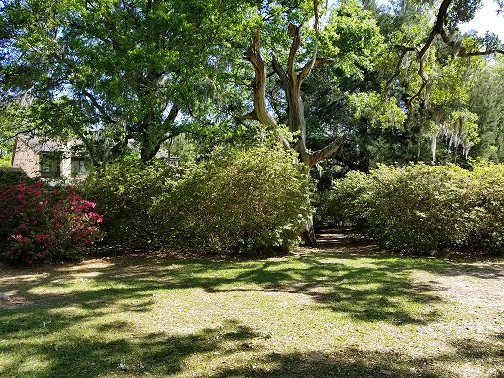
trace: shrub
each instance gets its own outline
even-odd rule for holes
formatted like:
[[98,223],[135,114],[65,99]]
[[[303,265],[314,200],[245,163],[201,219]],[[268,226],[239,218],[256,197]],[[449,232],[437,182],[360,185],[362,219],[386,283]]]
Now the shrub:
[[403,168],[381,166],[366,175],[359,173],[352,173],[335,184],[326,196],[329,200],[322,205],[326,219],[336,219],[340,222],[364,225],[364,231],[375,239],[379,245],[395,250],[415,252],[427,252],[443,246],[457,247],[464,246],[476,249],[484,248],[488,252],[502,254],[504,250],[504,221],[501,215],[504,209],[504,166],[485,162],[476,163],[472,172],[452,165],[444,166],[430,166],[423,164],[413,164]]
[[21,182],[9,185],[3,185],[0,190],[0,244],[1,256],[14,262],[20,262],[28,264],[62,258],[81,258],[85,247],[99,237],[98,223],[102,220],[101,216],[93,211],[94,203],[85,200],[76,193],[72,188],[62,189],[56,189],[45,186],[41,181],[30,183]]
[[422,164],[415,164],[402,169],[383,166],[371,173],[373,184],[365,196],[364,201],[367,207],[365,214],[368,232],[373,236],[380,245],[393,249],[415,252],[424,252],[432,250],[444,245],[459,246],[467,243],[470,230],[472,226],[467,217],[474,204],[474,199],[469,189],[472,181],[469,172],[461,168],[454,166],[433,167]]
[[165,227],[165,239],[167,244],[187,246],[207,251],[242,252],[254,252],[270,250],[286,250],[298,241],[299,235],[311,211],[309,203],[310,185],[295,157],[285,151],[261,146],[244,150],[234,149],[230,151],[214,153],[208,161],[201,163],[186,174],[171,192],[164,193],[156,202],[151,212]]
[[79,186],[79,190],[82,195],[96,203],[96,211],[103,215],[104,220],[101,228],[105,233],[104,242],[123,245],[134,248],[144,248],[148,246],[159,246],[160,243],[157,236],[159,227],[158,220],[149,213],[154,198],[173,187],[177,174],[176,169],[168,165],[163,161],[156,160],[147,166],[139,162],[124,162],[109,164],[103,172],[92,172]]
[[7,185],[11,185],[16,184],[20,182],[30,183],[34,183],[35,181],[27,176],[23,171],[15,169],[9,168],[0,168],[0,186]]
[[369,184],[367,175],[358,171],[350,171],[344,179],[336,180],[331,189],[324,192],[319,195],[317,208],[315,216],[315,221],[318,226],[334,226],[338,227],[345,226],[353,226],[359,228],[363,227],[364,220],[363,207],[361,203],[364,191],[368,189]]
[[478,241],[488,253],[504,256],[504,218],[502,215],[504,212],[504,164],[494,164],[487,161],[480,161],[474,164],[473,176],[478,185],[474,188],[476,199],[473,217],[474,221],[477,225],[472,236],[472,240],[475,245]]

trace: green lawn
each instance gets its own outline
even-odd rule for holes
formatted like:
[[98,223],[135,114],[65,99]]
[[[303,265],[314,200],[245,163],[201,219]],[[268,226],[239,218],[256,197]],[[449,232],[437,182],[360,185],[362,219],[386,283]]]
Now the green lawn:
[[0,377],[7,377],[320,377],[504,377],[504,262],[459,262],[436,259],[389,256],[364,245],[343,245],[324,250],[299,250],[293,255],[256,261],[225,261],[177,258],[166,254],[155,254],[87,260],[79,264],[25,269],[0,266],[0,289],[13,297],[9,304],[0,304]]

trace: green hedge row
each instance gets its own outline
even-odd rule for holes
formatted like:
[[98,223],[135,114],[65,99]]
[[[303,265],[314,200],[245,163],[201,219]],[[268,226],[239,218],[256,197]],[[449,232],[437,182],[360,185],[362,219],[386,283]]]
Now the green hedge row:
[[282,150],[264,146],[245,149],[233,149],[229,151],[217,151],[209,159],[183,171],[178,171],[160,162],[145,167],[138,164],[108,165],[106,172],[92,174],[81,186],[82,194],[96,203],[96,209],[104,218],[102,228],[106,232],[105,241],[138,248],[149,246],[162,247],[171,246],[197,249],[201,252],[264,252],[274,250],[286,250],[298,241],[298,236],[312,210],[309,204],[310,183],[293,155]]
[[321,195],[317,218],[319,224],[358,226],[381,246],[395,250],[415,252],[427,252],[442,247],[456,247],[465,246],[486,251],[493,254],[504,254],[504,248],[504,166],[486,162],[480,162],[475,164],[472,170],[466,170],[453,165],[443,166],[431,166],[423,164],[413,164],[403,168],[397,168],[383,165],[367,174],[352,171],[345,178],[335,182],[331,190]]

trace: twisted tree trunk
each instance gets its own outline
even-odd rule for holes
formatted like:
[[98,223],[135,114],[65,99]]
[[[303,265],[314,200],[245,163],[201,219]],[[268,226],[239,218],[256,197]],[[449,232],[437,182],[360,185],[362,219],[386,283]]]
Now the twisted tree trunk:
[[[275,118],[268,113],[265,93],[266,79],[266,65],[260,53],[260,36],[258,31],[253,35],[252,43],[243,58],[250,62],[254,68],[255,73],[254,92],[254,109],[248,114],[240,118],[256,120],[265,125],[266,129],[275,132],[285,149],[293,149],[298,153],[299,159],[309,170],[312,166],[336,153],[342,146],[345,137],[337,138],[323,148],[317,151],[312,151],[307,148],[306,141],[305,97],[301,89],[301,85],[315,67],[334,61],[327,58],[317,58],[316,55],[305,64],[299,73],[296,73],[295,59],[301,43],[300,27],[290,23],[289,32],[293,38],[288,57],[288,63],[286,69],[274,58],[271,63],[274,71],[279,78],[286,94],[288,119],[288,128],[299,137],[292,147],[289,142],[281,133]],[[302,234],[303,241],[308,245],[316,245],[316,240],[312,216],[309,218]]]

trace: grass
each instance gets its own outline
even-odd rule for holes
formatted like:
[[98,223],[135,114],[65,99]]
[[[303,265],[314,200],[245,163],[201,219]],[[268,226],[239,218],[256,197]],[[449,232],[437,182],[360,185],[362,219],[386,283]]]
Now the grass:
[[88,260],[79,264],[25,269],[0,266],[0,290],[12,295],[12,303],[0,305],[0,376],[5,377],[276,377],[504,377],[504,264],[500,262],[458,262],[435,259],[390,256],[362,245],[341,245],[329,250],[299,250],[296,255],[252,261],[223,261],[177,258],[169,255],[155,254]]

